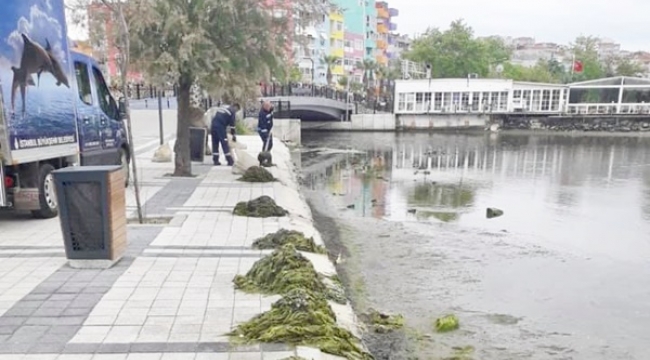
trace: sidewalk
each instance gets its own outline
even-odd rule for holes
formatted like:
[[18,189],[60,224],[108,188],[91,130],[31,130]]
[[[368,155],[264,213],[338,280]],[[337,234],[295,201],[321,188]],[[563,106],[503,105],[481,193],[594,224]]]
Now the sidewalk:
[[[282,344],[257,345],[234,348],[224,335],[236,325],[268,309],[280,297],[245,294],[234,290],[232,280],[236,274],[244,274],[259,258],[270,252],[250,249],[253,240],[282,228],[300,230],[322,242],[312,225],[311,212],[299,193],[296,178],[291,169],[289,151],[279,140],[274,150],[274,159],[278,166],[272,170],[280,182],[257,184],[238,182],[229,167],[215,167],[205,164],[193,164],[194,178],[171,178],[164,175],[172,171],[172,163],[151,163],[153,149],[138,156],[145,215],[174,217],[167,226],[131,225],[128,229],[129,248],[126,256],[113,268],[106,270],[78,270],[67,268],[58,219],[39,221],[27,218],[0,219],[0,318],[0,359],[55,359],[59,360],[104,359],[170,359],[257,360],[282,359],[296,354],[296,350]],[[288,217],[260,219],[232,216],[232,210],[237,202],[250,200],[261,195],[269,195],[292,214]],[[333,307],[343,325],[356,332],[354,318],[350,306],[337,306]],[[313,254],[310,258],[319,272],[334,274],[334,267],[325,256]],[[239,141],[248,145],[250,154],[256,154],[262,147],[257,138],[240,136]],[[299,348],[300,356],[316,359],[332,358],[317,351]],[[127,210],[133,214],[135,201],[130,187],[127,196]]]

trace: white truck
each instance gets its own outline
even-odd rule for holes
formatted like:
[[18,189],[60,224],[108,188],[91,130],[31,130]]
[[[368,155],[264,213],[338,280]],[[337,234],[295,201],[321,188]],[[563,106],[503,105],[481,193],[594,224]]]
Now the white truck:
[[0,15],[0,208],[31,211],[37,218],[51,218],[59,215],[51,171],[63,167],[85,165],[122,165],[128,182],[128,165],[131,154],[123,121],[123,106],[118,104],[111,95],[97,63],[90,56],[70,50],[65,19],[64,0],[2,0]]

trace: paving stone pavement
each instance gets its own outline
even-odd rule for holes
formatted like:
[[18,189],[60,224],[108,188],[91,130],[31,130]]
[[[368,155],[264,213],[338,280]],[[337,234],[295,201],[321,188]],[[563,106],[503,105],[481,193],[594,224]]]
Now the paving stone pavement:
[[[138,156],[143,183],[146,214],[175,217],[168,226],[128,226],[129,249],[125,257],[112,268],[105,270],[78,270],[67,267],[57,218],[36,226],[21,218],[13,221],[0,217],[0,271],[0,359],[69,359],[238,359],[275,360],[292,356],[295,352],[283,343],[234,347],[224,335],[238,324],[268,309],[278,297],[243,293],[233,290],[233,276],[247,272],[256,260],[270,252],[253,250],[249,247],[255,239],[279,229],[283,223],[282,218],[259,219],[232,216],[231,211],[235,204],[262,195],[276,196],[273,184],[247,184],[236,181],[229,168],[192,164],[197,178],[172,179],[161,176],[165,167],[169,173],[171,164],[155,164],[150,161],[152,151]],[[133,210],[134,200],[131,195],[127,199],[128,211]],[[240,141],[257,141],[242,136]]]

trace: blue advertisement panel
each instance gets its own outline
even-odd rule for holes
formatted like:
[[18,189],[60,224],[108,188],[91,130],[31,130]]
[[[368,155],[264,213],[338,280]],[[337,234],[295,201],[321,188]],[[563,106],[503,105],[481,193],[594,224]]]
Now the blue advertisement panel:
[[0,82],[11,150],[22,150],[75,143],[77,139],[75,113],[75,79],[69,57],[64,5],[62,0],[2,0],[0,26]]

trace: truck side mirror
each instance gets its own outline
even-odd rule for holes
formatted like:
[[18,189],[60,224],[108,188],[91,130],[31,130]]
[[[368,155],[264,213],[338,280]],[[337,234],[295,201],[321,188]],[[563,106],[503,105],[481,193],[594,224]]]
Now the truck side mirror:
[[121,97],[118,101],[118,108],[120,120],[125,119],[127,114],[126,113],[126,102],[124,97]]

